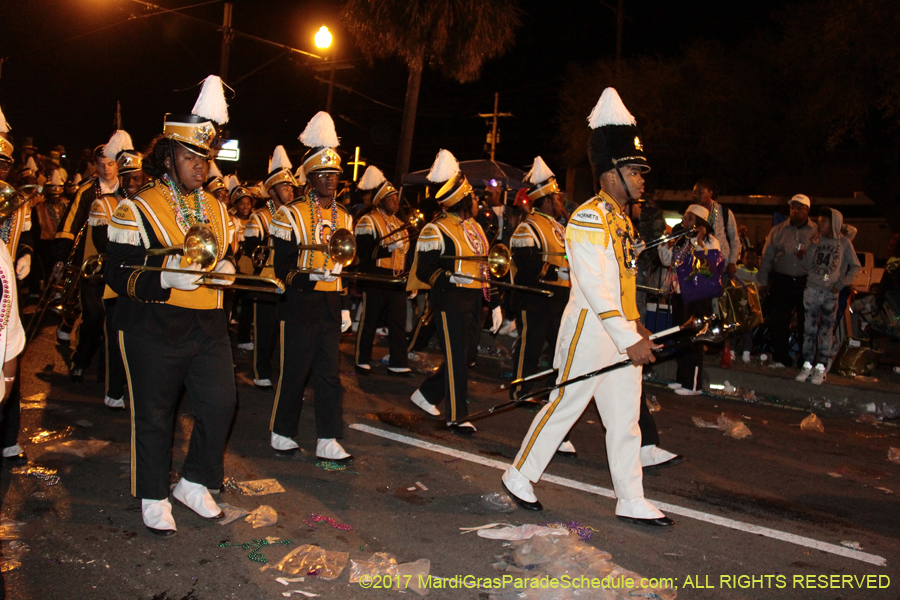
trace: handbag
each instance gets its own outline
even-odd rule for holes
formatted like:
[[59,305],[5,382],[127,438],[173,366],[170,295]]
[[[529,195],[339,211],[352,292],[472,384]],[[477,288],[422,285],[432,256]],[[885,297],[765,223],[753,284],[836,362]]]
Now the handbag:
[[723,294],[722,277],[726,266],[724,257],[719,250],[711,249],[706,250],[694,249],[692,253],[677,265],[676,270],[682,296],[682,300],[686,303],[719,297]]
[[754,283],[746,283],[738,279],[732,279],[724,291],[724,295],[719,301],[719,307],[720,315],[724,323],[736,325],[747,331],[751,331],[764,322],[761,306],[757,289]]

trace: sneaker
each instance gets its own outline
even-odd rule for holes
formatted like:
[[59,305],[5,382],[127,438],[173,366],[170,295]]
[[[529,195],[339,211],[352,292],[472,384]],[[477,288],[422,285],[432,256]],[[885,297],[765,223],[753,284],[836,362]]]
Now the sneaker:
[[808,361],[806,361],[798,375],[795,378],[796,381],[801,382],[806,382],[809,378],[813,371],[813,365]]
[[125,408],[124,398],[114,399],[108,396],[106,396],[104,400],[104,404],[108,407],[115,410],[121,410]]
[[239,343],[237,344],[237,348],[238,350],[247,351],[251,351],[255,348],[253,342],[247,342],[245,343]]
[[744,351],[742,355],[742,362],[746,364],[750,362],[751,358],[751,356],[750,351]]
[[412,403],[432,417],[441,417],[440,412],[435,405],[430,404],[419,390],[416,390],[410,399],[411,399]]
[[817,364],[810,380],[810,383],[817,385],[821,385],[825,381],[826,377],[826,368],[824,364],[820,363]]
[[253,382],[256,387],[265,388],[269,388],[273,387],[272,381],[267,378],[263,379],[254,379]]
[[455,433],[466,436],[472,436],[477,430],[473,424],[469,421],[454,424],[453,422],[448,421],[447,426]]

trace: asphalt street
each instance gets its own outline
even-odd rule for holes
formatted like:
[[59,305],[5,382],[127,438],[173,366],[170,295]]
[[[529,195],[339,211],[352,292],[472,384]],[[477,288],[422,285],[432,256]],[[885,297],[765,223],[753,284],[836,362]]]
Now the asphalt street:
[[[242,519],[225,525],[205,521],[179,504],[173,509],[179,533],[165,540],[150,535],[142,525],[139,501],[129,495],[130,412],[113,412],[102,404],[103,388],[91,367],[85,383],[71,383],[65,364],[71,349],[56,344],[49,326],[28,350],[22,365],[23,426],[20,439],[34,466],[57,470],[58,484],[2,468],[3,577],[8,599],[277,599],[294,588],[328,599],[398,598],[399,591],[363,588],[349,582],[350,563],[336,580],[313,577],[285,586],[275,581],[284,574],[247,558],[254,547],[220,547],[223,542],[240,544],[267,537],[291,540],[291,544],[260,547],[272,566],[293,549],[306,543],[349,554],[351,561],[367,560],[375,552],[391,553],[401,563],[430,559],[432,576],[496,577],[493,565],[507,549],[501,541],[461,534],[459,529],[499,522],[519,524],[576,523],[591,528],[589,544],[611,554],[614,563],[648,578],[671,578],[679,598],[740,599],[800,599],[900,598],[900,522],[897,499],[900,494],[900,465],[888,461],[888,447],[900,447],[897,427],[824,417],[824,433],[801,432],[803,412],[712,397],[680,397],[660,388],[648,388],[662,406],[655,416],[664,448],[686,455],[678,467],[644,471],[646,497],[665,505],[677,525],[664,531],[638,526],[616,519],[600,419],[591,406],[570,434],[578,457],[556,456],[535,492],[545,507],[543,513],[497,511],[501,469],[512,460],[536,410],[528,405],[477,421],[478,433],[472,438],[458,437],[414,407],[408,398],[424,375],[406,379],[392,377],[379,365],[369,377],[357,377],[352,364],[353,337],[344,337],[341,371],[346,429],[342,443],[357,459],[345,471],[328,470],[316,460],[312,402],[307,403],[300,422],[301,453],[288,459],[270,450],[268,425],[274,392],[253,387],[247,356],[236,355],[239,406],[225,460],[226,476],[238,482],[275,478],[285,492],[252,497],[227,488],[216,500],[249,510],[268,504],[278,513],[277,525],[256,529]],[[470,411],[483,409],[506,399],[491,392],[507,369],[501,360],[481,357],[470,384]],[[722,412],[745,422],[753,436],[738,440],[694,424],[692,416],[714,422]],[[172,471],[176,480],[193,423],[187,398],[178,416]],[[84,457],[52,449],[54,442],[102,439],[110,444]],[[488,598],[489,589],[431,589],[431,599]],[[69,435],[57,440],[29,441],[47,431]],[[600,591],[578,597],[606,598]],[[430,355],[418,364],[440,361]]]

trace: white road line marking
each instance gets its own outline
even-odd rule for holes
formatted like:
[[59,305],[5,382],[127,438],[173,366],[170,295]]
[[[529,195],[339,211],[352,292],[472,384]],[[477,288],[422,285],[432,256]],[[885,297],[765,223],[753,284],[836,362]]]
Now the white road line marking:
[[[816,540],[809,538],[706,513],[666,503],[653,501],[655,505],[665,512],[736,530],[758,535],[880,566],[886,566],[886,559],[879,556]],[[413,446],[500,470],[504,470],[510,465],[506,463],[395,433],[362,424],[352,424],[349,428]],[[612,490],[566,478],[545,474],[541,480],[566,487],[613,499],[615,495]]]

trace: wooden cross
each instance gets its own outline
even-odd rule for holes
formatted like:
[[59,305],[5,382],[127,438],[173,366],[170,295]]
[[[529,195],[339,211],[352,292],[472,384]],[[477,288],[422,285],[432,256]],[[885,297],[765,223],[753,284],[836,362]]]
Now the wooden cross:
[[360,148],[356,146],[355,151],[354,160],[347,163],[349,165],[353,165],[353,181],[356,181],[358,176],[358,170],[360,166],[365,166],[366,162],[360,159],[359,152],[360,154]]

